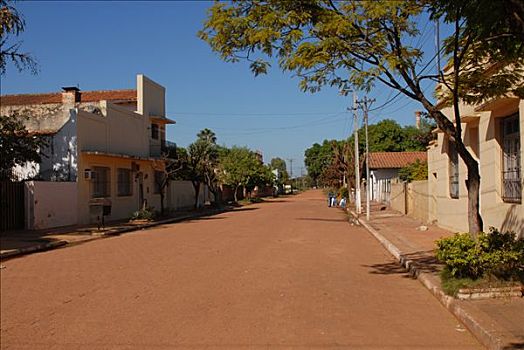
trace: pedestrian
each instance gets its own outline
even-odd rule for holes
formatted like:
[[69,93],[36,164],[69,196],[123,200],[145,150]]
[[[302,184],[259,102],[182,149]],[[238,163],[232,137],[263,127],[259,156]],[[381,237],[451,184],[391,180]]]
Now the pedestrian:
[[331,207],[332,206],[332,202],[333,194],[334,193],[330,192],[328,194],[328,207]]
[[344,196],[342,199],[341,197],[340,203],[340,207],[344,209],[345,209],[346,205],[346,199]]

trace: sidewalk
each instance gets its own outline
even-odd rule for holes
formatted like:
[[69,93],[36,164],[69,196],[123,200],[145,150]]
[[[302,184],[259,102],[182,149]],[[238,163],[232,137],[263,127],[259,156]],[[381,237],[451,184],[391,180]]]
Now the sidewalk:
[[[358,220],[400,263],[438,298],[441,303],[463,323],[479,341],[489,349],[524,349],[524,298],[509,298],[466,301],[458,300],[444,294],[440,286],[439,274],[443,266],[434,257],[435,240],[454,234],[450,232],[433,225],[428,226],[428,231],[420,231],[416,229],[423,223],[378,204],[374,203],[371,207],[370,221],[367,223],[365,213],[360,215]],[[398,269],[398,264],[375,266],[376,269],[384,273],[406,273]],[[351,211],[352,216],[356,217],[355,211]]]
[[232,208],[225,208],[221,209],[205,209],[177,212],[169,217],[147,222],[134,221],[136,222],[121,221],[109,223],[99,230],[96,225],[74,226],[53,229],[41,230],[25,230],[5,232],[0,233],[0,259],[2,260],[36,252],[42,251],[88,242],[93,240],[139,230],[159,225],[172,223],[189,219],[212,215],[231,209]]

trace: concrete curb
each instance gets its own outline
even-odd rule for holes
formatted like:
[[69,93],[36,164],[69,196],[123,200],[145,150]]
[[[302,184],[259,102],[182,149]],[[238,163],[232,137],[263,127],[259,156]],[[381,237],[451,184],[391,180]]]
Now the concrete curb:
[[167,219],[155,222],[146,223],[130,227],[125,227],[112,230],[111,229],[96,236],[91,236],[85,239],[81,239],[74,241],[61,240],[13,250],[2,253],[0,253],[0,260],[4,261],[8,259],[30,254],[59,248],[67,246],[69,247],[93,241],[99,239],[106,238],[134,231],[144,230],[149,228],[166,224],[174,223],[207,216],[219,214],[228,211],[227,209],[216,209],[209,212],[185,215],[180,217]]
[[484,346],[491,350],[501,350],[506,348],[504,340],[499,336],[497,331],[492,329],[488,329],[476,320],[452,297],[445,294],[441,288],[438,279],[429,273],[420,271],[414,262],[408,258],[392,243],[386,238],[376,231],[373,227],[363,220],[359,219],[355,212],[350,211],[351,215],[365,228],[385,247],[387,251],[395,257],[408,272],[418,279],[439,301],[442,305],[456,317],[477,339]]
[[2,260],[28,254],[45,251],[55,249],[66,245],[70,242],[63,240],[58,240],[60,241],[55,241],[47,243],[40,244],[33,246],[11,250],[0,254],[0,260]]

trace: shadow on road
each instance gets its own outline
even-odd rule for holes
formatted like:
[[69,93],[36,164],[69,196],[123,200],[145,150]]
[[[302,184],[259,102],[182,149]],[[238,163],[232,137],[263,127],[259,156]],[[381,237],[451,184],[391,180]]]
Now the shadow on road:
[[315,221],[332,222],[347,222],[347,219],[344,218],[340,219],[334,219],[316,218],[296,218],[296,220],[307,221]]

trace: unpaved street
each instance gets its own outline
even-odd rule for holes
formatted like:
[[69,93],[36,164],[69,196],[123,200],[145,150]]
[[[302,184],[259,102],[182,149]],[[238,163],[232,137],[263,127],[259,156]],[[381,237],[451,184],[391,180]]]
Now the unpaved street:
[[250,206],[229,213],[96,241],[78,246],[28,256],[5,262],[1,274],[1,349],[211,349],[264,348],[435,349],[481,349],[479,345],[419,282],[408,277],[374,238],[361,228],[350,226],[341,211],[328,207],[320,191],[312,191],[298,196]]

